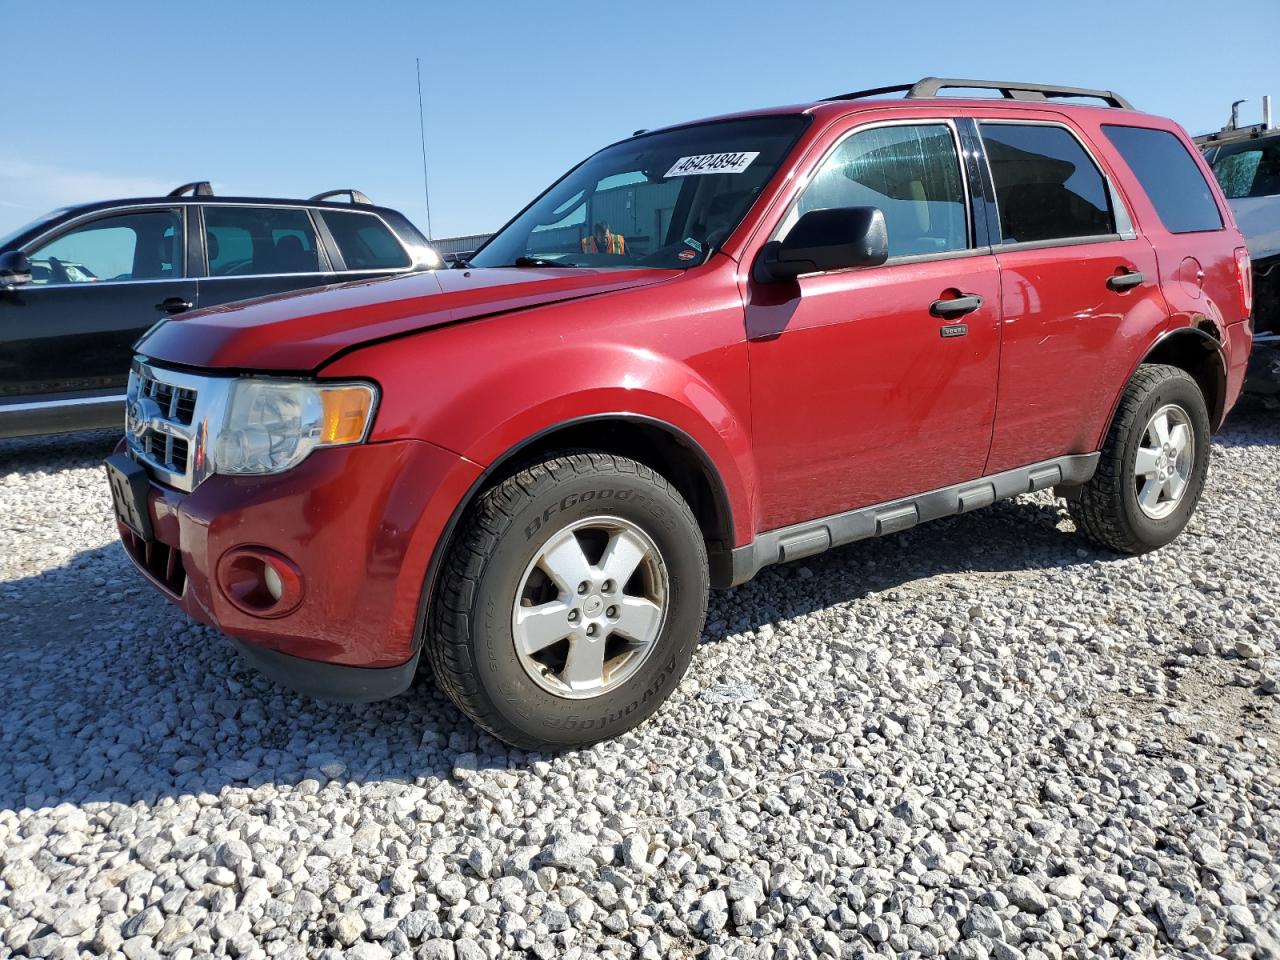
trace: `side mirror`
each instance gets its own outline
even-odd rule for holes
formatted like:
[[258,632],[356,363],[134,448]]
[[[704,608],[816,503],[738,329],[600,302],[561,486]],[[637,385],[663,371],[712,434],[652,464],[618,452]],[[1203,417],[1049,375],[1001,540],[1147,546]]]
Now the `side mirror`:
[[8,288],[31,282],[32,278],[30,260],[22,251],[13,250],[0,254],[0,288]]
[[882,211],[875,207],[845,207],[814,210],[802,215],[783,240],[769,242],[762,248],[754,266],[753,275],[758,282],[774,282],[794,279],[804,274],[884,264],[888,256],[887,228]]

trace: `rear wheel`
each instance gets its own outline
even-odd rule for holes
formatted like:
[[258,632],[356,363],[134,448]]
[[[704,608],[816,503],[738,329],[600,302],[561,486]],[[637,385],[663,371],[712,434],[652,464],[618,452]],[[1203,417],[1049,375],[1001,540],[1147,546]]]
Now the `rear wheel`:
[[1190,375],[1176,366],[1150,364],[1141,366],[1124,393],[1105,441],[1096,474],[1081,490],[1079,498],[1068,505],[1081,532],[1092,541],[1119,552],[1135,554],[1158,548],[1172,541],[1187,524],[1202,492],[1208,470],[1210,431],[1205,401],[1199,386]]
[[634,460],[597,453],[573,453],[535,464],[485,492],[471,509],[451,550],[435,601],[427,650],[438,684],[469,717],[500,739],[527,749],[557,749],[580,746],[624,732],[647,718],[667,697],[683,675],[700,635],[707,599],[708,575],[705,545],[689,507],[664,478]]

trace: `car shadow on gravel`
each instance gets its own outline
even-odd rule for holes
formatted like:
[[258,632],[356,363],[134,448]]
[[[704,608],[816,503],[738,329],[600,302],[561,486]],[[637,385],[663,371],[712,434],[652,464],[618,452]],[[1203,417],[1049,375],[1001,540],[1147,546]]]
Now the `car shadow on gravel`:
[[38,472],[49,473],[64,469],[81,468],[97,464],[110,455],[121,436],[121,430],[106,429],[48,436],[0,439],[0,475],[12,473],[19,474]]
[[[195,624],[144,584],[117,544],[78,553],[67,564],[30,577],[0,583],[0,665],[0,810],[102,801],[154,804],[164,797],[219,792],[223,787],[296,784],[305,779],[404,782],[451,775],[458,765],[515,770],[540,757],[507,747],[480,733],[434,686],[424,670],[408,693],[387,702],[355,706],[321,703],[293,695],[247,666],[218,632]],[[1051,506],[1021,501],[926,527],[893,538],[849,547],[784,568],[768,570],[749,586],[713,596],[704,643],[722,642],[727,635],[940,574],[1053,566],[1079,562],[1076,540],[1054,527],[1058,513]]]
[[[410,692],[388,702],[356,706],[324,704],[295,696],[250,669],[215,630],[198,626],[156,594],[132,568],[118,544],[80,552],[65,565],[0,584],[0,810],[102,801],[153,804],[165,797],[218,792],[229,786],[290,785],[309,779],[395,784],[450,776],[458,767],[517,769],[539,758],[496,742],[478,731],[433,685],[424,671]],[[1041,494],[763,571],[753,583],[712,597],[703,643],[719,643],[732,634],[889,591],[907,593],[930,578],[1022,573],[1119,559],[1075,539],[1060,502]],[[63,439],[0,442],[0,473],[48,472],[91,465],[111,450],[115,437],[105,431]],[[1245,399],[1217,442],[1225,446],[1280,443],[1280,413],[1260,401]]]

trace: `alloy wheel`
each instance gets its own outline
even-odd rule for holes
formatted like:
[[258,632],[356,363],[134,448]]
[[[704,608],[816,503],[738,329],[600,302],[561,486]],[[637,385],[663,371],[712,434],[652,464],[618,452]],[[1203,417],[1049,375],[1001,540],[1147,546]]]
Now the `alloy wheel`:
[[1147,517],[1157,520],[1166,518],[1178,507],[1188,486],[1195,460],[1195,441],[1189,414],[1177,404],[1168,404],[1156,410],[1145,427],[1136,453],[1135,470],[1135,489],[1138,505]]
[[621,685],[636,672],[655,648],[667,615],[668,572],[652,539],[636,524],[612,515],[583,519],[555,533],[540,547],[524,571],[516,596],[511,624],[517,657],[528,675],[543,689],[562,698],[581,699],[597,697]]

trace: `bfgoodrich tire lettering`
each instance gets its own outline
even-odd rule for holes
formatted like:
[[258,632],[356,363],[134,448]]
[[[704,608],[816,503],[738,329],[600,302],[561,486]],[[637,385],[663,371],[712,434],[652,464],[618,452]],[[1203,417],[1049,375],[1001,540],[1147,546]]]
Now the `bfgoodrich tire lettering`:
[[[663,477],[630,459],[597,453],[571,453],[530,466],[486,491],[469,511],[451,548],[434,602],[426,648],[438,685],[470,718],[498,738],[527,749],[564,749],[615,736],[645,720],[670,694],[684,673],[700,635],[707,601],[708,571],[705,545],[690,508]],[[652,650],[625,680],[583,700],[556,695],[530,677],[515,648],[513,612],[528,569],[538,552],[558,532],[597,517],[637,527],[654,546],[662,567],[666,613]]]
[[[1167,545],[1180,533],[1189,520],[1202,493],[1208,469],[1210,429],[1204,396],[1194,378],[1178,367],[1146,363],[1139,368],[1123,394],[1102,450],[1097,472],[1068,507],[1081,532],[1095,543],[1122,553],[1139,554]],[[1163,422],[1176,424],[1177,430],[1186,430],[1186,476],[1175,503],[1164,502],[1159,508],[1144,510],[1139,500],[1142,477],[1138,470],[1148,467],[1149,459],[1139,460],[1139,447],[1150,447],[1156,442],[1147,436],[1153,420],[1167,413]],[[1175,474],[1174,463],[1158,465],[1164,476]]]

